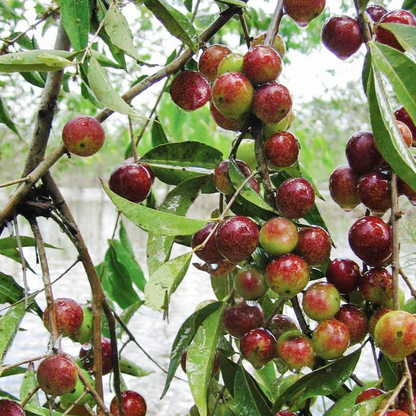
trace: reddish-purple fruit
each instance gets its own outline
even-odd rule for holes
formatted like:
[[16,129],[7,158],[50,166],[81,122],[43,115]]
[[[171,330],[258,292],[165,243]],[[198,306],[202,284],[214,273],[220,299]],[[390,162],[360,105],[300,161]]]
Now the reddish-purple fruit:
[[139,203],[145,200],[150,193],[153,181],[148,169],[138,162],[123,162],[112,171],[108,184],[110,189],[111,190],[118,195],[132,202]]
[[357,397],[355,402],[356,404],[369,400],[373,398],[381,395],[385,393],[381,390],[375,387],[371,387],[362,391]]
[[14,401],[7,399],[4,399],[0,400],[0,415],[5,416],[25,416],[25,413],[23,409],[20,404]]
[[416,127],[414,123],[404,106],[400,106],[400,107],[396,109],[394,114],[396,118],[396,120],[400,121],[406,124],[409,128],[412,134],[413,140],[416,140]]
[[280,411],[274,414],[274,416],[297,416],[296,413],[286,410],[281,410],[283,411]]
[[261,228],[259,238],[260,244],[267,253],[274,255],[282,255],[290,252],[298,245],[299,235],[296,225],[289,219],[281,217],[273,217],[265,222]]
[[363,43],[363,37],[357,21],[348,16],[344,15],[342,16],[335,16],[331,17],[324,23],[321,34],[322,41],[326,48],[338,57],[339,59],[344,60],[355,54]]
[[252,84],[246,76],[238,72],[226,72],[218,77],[215,81],[212,88],[212,99],[217,109],[226,117],[230,119],[237,119],[241,117],[251,109],[253,103],[254,93],[254,89]]
[[396,119],[397,126],[405,142],[408,147],[411,147],[413,143],[413,136],[412,132],[408,126],[408,125],[401,121],[397,120]]
[[372,5],[367,7],[365,11],[370,17],[374,23],[378,23],[381,19],[387,12],[387,11],[383,6],[379,5]]
[[271,83],[263,85],[256,91],[254,98],[253,107],[252,111],[258,118],[266,124],[273,124],[283,120],[292,108],[292,99],[289,90],[283,85],[272,81]]
[[361,174],[367,173],[376,170],[384,164],[384,160],[376,146],[373,133],[368,131],[360,131],[353,134],[349,139],[346,145],[346,155],[348,163],[353,170]]
[[[81,306],[77,302],[72,299],[66,298],[59,298],[54,301],[54,304],[56,322],[60,333],[64,336],[76,337],[82,324],[83,318],[83,311]],[[51,331],[49,312],[49,307],[46,307],[43,314],[43,322],[45,327],[50,331]]]
[[276,351],[276,340],[272,333],[268,330],[263,328],[254,328],[243,335],[240,340],[240,349],[242,356],[250,362],[255,368],[259,368],[265,365],[275,357]]
[[391,192],[390,179],[388,175],[380,171],[376,171],[362,175],[358,183],[357,191],[361,202],[374,214],[383,215],[391,206]]
[[295,21],[298,26],[303,27],[307,26],[310,22],[321,14],[324,9],[326,4],[325,0],[284,0],[284,7],[287,15],[291,17]]
[[405,182],[400,178],[398,177],[397,179],[399,194],[407,197],[409,201],[412,205],[416,205],[416,192]]
[[[101,345],[102,367],[102,374],[105,375],[109,373],[113,370],[112,356],[112,352],[111,339],[101,336]],[[79,357],[81,360],[84,368],[89,371],[93,369],[94,364],[92,344],[87,343],[82,345],[79,355]]]
[[272,168],[278,169],[290,167],[292,165],[298,160],[300,149],[299,141],[294,135],[286,131],[281,131],[271,135],[266,141],[265,148],[266,157]]
[[[122,405],[124,412],[124,416],[145,416],[147,411],[147,406],[144,398],[138,393],[134,391],[130,390],[126,390],[121,393],[121,397]],[[110,404],[110,412],[115,416],[119,416],[119,406],[118,402],[117,397],[114,397]]]
[[335,359],[341,357],[349,346],[350,338],[349,331],[345,324],[334,318],[330,318],[319,323],[312,335],[312,343],[315,353],[320,357],[327,360]]
[[356,262],[350,259],[346,258],[336,258],[330,262],[327,268],[326,273],[326,277],[327,281],[333,284],[337,288],[340,293],[347,294],[352,292],[357,289],[360,281],[361,276],[361,272],[359,267]]
[[277,190],[275,199],[277,208],[282,215],[287,218],[296,219],[303,217],[312,209],[315,199],[315,193],[313,188],[309,181],[303,178],[289,178],[282,183]]
[[268,290],[268,288],[263,271],[256,266],[248,266],[238,270],[234,275],[234,288],[237,294],[245,299],[250,300],[255,300],[259,298],[265,294]]
[[340,295],[335,286],[330,283],[324,282],[316,282],[307,288],[303,295],[303,308],[306,315],[310,318],[317,321],[322,321],[326,319],[331,318],[337,313],[340,307]]
[[283,314],[275,314],[269,321],[267,327],[273,334],[277,341],[282,334],[288,331],[294,330],[298,330],[296,323],[291,317]]
[[303,367],[308,367],[312,368],[314,361],[314,352],[311,340],[297,330],[292,330],[284,333],[279,337],[277,344],[277,355],[290,369],[299,372]]
[[[399,9],[387,13],[380,19],[379,23],[382,24],[393,23],[407,25],[412,26],[416,26],[416,20],[413,14],[408,11],[403,9]],[[381,26],[377,25],[375,29],[375,40],[380,43],[385,44],[398,50],[403,52],[404,48],[400,44],[392,32]]]
[[252,254],[259,244],[259,231],[257,226],[250,218],[243,216],[236,216],[225,219],[218,227],[216,235],[216,242],[218,250],[223,256],[232,263],[237,263],[248,258]]
[[[224,258],[219,252],[216,245],[215,232],[209,239],[203,248],[196,250],[195,253],[199,258],[209,264],[216,264],[221,262]],[[205,241],[216,225],[216,222],[210,221],[205,224],[201,229],[192,236],[191,241],[191,246],[193,249],[200,245]]]
[[[213,179],[217,190],[225,195],[232,195],[235,191],[228,176],[229,166],[229,159],[220,162],[216,167],[215,166]],[[246,163],[241,160],[236,159],[235,162],[237,166],[241,172],[246,178],[251,175],[251,171],[249,167]],[[260,192],[260,188],[258,183],[255,178],[251,178],[249,182],[250,186],[258,193]]]
[[383,307],[380,308],[375,310],[372,314],[369,319],[369,323],[368,328],[369,326],[369,332],[373,339],[374,339],[374,330],[377,323],[381,317],[391,310],[391,309]]
[[356,172],[347,164],[344,164],[337,167],[331,174],[329,180],[329,189],[331,197],[341,208],[347,212],[353,210],[356,206],[360,204],[357,188],[360,175]]
[[235,131],[239,131],[243,129],[247,123],[248,117],[247,112],[238,118],[234,119],[230,119],[225,117],[216,107],[212,100],[210,104],[210,109],[211,115],[218,126],[226,130]]
[[139,163],[148,171],[151,178],[152,184],[153,184],[156,178],[154,173],[149,165],[145,163],[143,163],[138,160],[136,160],[135,162],[134,157],[129,157],[123,162],[126,163]]
[[40,388],[47,394],[54,396],[59,396],[72,391],[75,387],[78,377],[78,372],[76,366],[70,359],[63,355],[58,354],[54,354],[45,358],[39,365],[37,371],[37,380]]
[[331,247],[331,240],[329,235],[322,227],[302,227],[299,233],[299,240],[296,249],[296,253],[300,255],[310,266],[318,266],[328,261],[330,257]]
[[193,111],[198,109],[205,105],[209,100],[211,96],[211,88],[209,82],[206,77],[197,71],[189,70],[185,70],[175,77],[170,86],[170,95],[175,104],[187,111]]
[[392,252],[391,232],[389,227],[381,218],[373,216],[366,216],[356,221],[350,228],[348,236],[349,244],[354,253],[363,261],[371,267],[380,265],[384,262],[391,256]]
[[199,60],[199,70],[210,82],[214,82],[217,77],[217,70],[220,63],[225,56],[229,55],[232,51],[225,45],[216,44],[210,46],[203,51]]
[[384,267],[374,267],[363,274],[359,284],[359,288],[363,296],[367,301],[375,304],[379,304],[383,306],[387,306],[391,303],[393,295],[393,281],[392,276]]
[[243,71],[245,74],[253,84],[257,85],[275,81],[282,71],[282,61],[280,56],[273,47],[262,45],[256,45],[258,46],[253,46],[245,53],[243,60]]
[[363,309],[351,304],[343,304],[340,308],[334,317],[338,320],[344,323],[347,327],[349,331],[350,337],[350,346],[361,342],[365,337],[368,333],[368,319]]
[[270,288],[280,296],[286,298],[290,299],[304,289],[309,281],[310,274],[308,264],[300,257],[294,254],[287,254],[273,259],[266,267],[266,280]]
[[[275,37],[271,46],[279,53],[280,57],[284,56],[286,52],[286,46],[284,41],[282,37],[278,34]],[[264,44],[264,43],[267,33],[264,33],[260,35],[256,37],[255,37],[251,43],[251,46],[261,45]]]
[[78,156],[85,157],[91,156],[100,150],[104,144],[105,138],[105,133],[100,122],[93,117],[87,116],[75,116],[66,123],[62,132],[62,136],[63,144],[69,152]]
[[262,327],[264,322],[264,316],[262,308],[258,302],[251,302],[248,304],[243,298],[236,298],[234,304],[229,305],[225,310],[222,318],[222,322],[225,330],[234,337],[240,338],[251,329]]

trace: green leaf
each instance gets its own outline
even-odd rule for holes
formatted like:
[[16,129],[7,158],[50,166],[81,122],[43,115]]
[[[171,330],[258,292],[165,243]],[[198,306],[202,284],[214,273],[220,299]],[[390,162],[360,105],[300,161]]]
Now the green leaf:
[[124,311],[120,314],[120,318],[124,324],[128,324],[130,320],[141,306],[144,304],[144,300],[140,300],[123,310]]
[[152,143],[153,147],[155,147],[159,145],[168,143],[168,140],[162,125],[159,118],[156,116],[153,122],[151,132]]
[[24,289],[18,284],[16,282],[12,276],[4,274],[0,271],[0,303],[8,303],[12,304],[17,302],[24,297]]
[[[250,183],[247,183],[239,195],[253,204],[265,210],[278,214],[276,210],[272,208],[269,204],[267,204],[263,197],[258,193],[251,187]],[[242,184],[246,178],[245,177],[234,160],[230,159],[228,171],[228,174],[232,184],[235,189],[239,188]]]
[[[0,255],[2,250],[19,248],[18,247],[18,243],[15,237],[6,237],[4,238],[0,239]],[[32,237],[24,236],[20,236],[19,238],[22,247],[35,247],[36,245],[35,239]],[[60,248],[47,243],[45,243],[45,248],[51,248],[58,249]]]
[[21,302],[9,308],[5,315],[1,317],[0,322],[0,364],[2,364],[5,356],[20,326],[22,320],[25,314],[25,306],[24,302]]
[[[203,177],[198,177],[183,182],[169,192],[165,199],[159,207],[159,211],[168,212],[177,215],[186,215],[188,210],[199,194],[201,189],[207,180]],[[175,240],[175,236],[169,236],[159,235],[149,232],[147,244],[147,265],[149,274],[153,274],[154,271],[169,259],[172,246]]]
[[147,8],[153,12],[155,16],[165,27],[170,33],[188,46],[193,52],[197,52],[199,45],[197,34],[195,29],[187,17],[163,0],[145,0],[144,3]]
[[132,245],[126,229],[122,220],[120,220],[119,227],[119,236],[121,244],[124,248],[125,250],[129,252],[132,257],[135,258],[133,247]]
[[120,370],[123,374],[127,374],[136,377],[144,377],[154,372],[145,370],[139,366],[134,362],[122,356],[119,361]]
[[386,161],[402,180],[406,182],[412,189],[416,191],[416,164],[412,155],[406,145],[398,129],[395,117],[393,115],[388,102],[387,95],[382,84],[381,74],[374,68],[370,75],[367,90],[370,118],[372,129],[377,147]]
[[10,116],[6,106],[0,94],[0,123],[4,124],[11,130],[21,139],[22,139],[15,125]]
[[[28,368],[25,374],[22,382],[20,388],[20,400],[23,401],[32,393],[37,386],[37,382],[36,375],[33,364],[29,364]],[[29,400],[26,404],[24,410],[28,411],[36,412],[43,412],[39,414],[45,414],[44,410],[41,407],[38,397],[37,391]]]
[[212,376],[212,370],[218,346],[218,342],[222,329],[221,318],[226,302],[223,307],[218,309],[207,317],[199,327],[192,342],[189,347],[187,353],[186,366],[190,389],[197,407],[201,416],[207,416],[208,412],[207,400],[209,383]]
[[186,142],[170,143],[157,146],[144,154],[141,160],[151,166],[154,173],[162,182],[173,185],[176,185],[184,180],[197,176],[201,176],[212,175],[215,167],[223,158],[222,153],[215,148],[199,142],[191,141]]
[[358,4],[360,11],[364,12],[368,4],[369,0],[358,0],[357,4]]
[[60,7],[62,24],[69,39],[72,47],[76,50],[82,50],[88,45],[88,37],[90,26],[90,9],[88,0],[60,0]]
[[132,38],[132,34],[129,27],[126,19],[119,9],[116,3],[112,3],[111,7],[110,7],[105,15],[105,26],[106,31],[110,38],[113,44],[125,52],[130,56],[136,60],[141,61],[139,56],[136,48],[133,43]]
[[192,6],[193,0],[184,0],[184,4],[186,8],[188,11],[189,12],[191,13],[192,11]]
[[0,0],[0,9],[3,9],[3,11],[15,18],[17,18],[19,19],[23,16],[18,15],[7,3],[5,0]]
[[92,90],[102,104],[111,110],[118,113],[130,115],[130,116],[143,119],[144,117],[139,115],[113,88],[103,68],[94,56],[91,56],[88,68],[88,81]]
[[155,310],[163,310],[166,316],[167,313],[170,297],[175,291],[183,279],[189,267],[193,252],[188,252],[171,260],[160,267],[150,276],[145,288],[145,300],[147,306]]
[[210,315],[216,311],[222,306],[222,302],[214,302],[195,312],[184,321],[179,330],[172,345],[170,356],[170,361],[165,386],[160,399],[164,397],[168,390],[175,373],[180,363],[182,354],[192,341],[198,329],[204,320]]
[[202,228],[206,222],[205,220],[192,219],[167,213],[149,208],[142,205],[131,202],[119,196],[113,192],[103,184],[102,185],[105,191],[117,208],[122,213],[135,224],[146,231],[157,234],[170,236],[185,235],[189,235],[193,234]]
[[235,397],[239,416],[255,416],[259,415],[266,416],[273,416],[270,407],[271,403],[265,397],[258,384],[248,372],[244,368],[241,363],[235,375],[234,388],[234,397]]
[[416,27],[408,25],[397,23],[387,23],[389,24],[383,23],[385,24],[380,24],[380,26],[392,32],[398,41],[405,50],[408,50],[413,53],[416,53]]
[[234,393],[235,377],[237,372],[239,368],[238,364],[235,363],[230,359],[225,356],[220,349],[220,366],[222,377],[224,381],[224,385],[234,398]]
[[44,88],[45,84],[45,81],[39,72],[20,72],[20,74],[26,81],[35,86],[40,88]]
[[414,15],[416,12],[416,0],[405,0],[403,3],[402,8],[408,10],[410,10]]
[[0,56],[0,72],[4,72],[8,73],[15,72],[46,71],[55,71],[60,70],[70,65],[74,65],[70,60],[74,58],[79,52],[69,52],[61,50],[46,50],[38,49],[36,50],[12,53]]
[[352,353],[335,361],[304,376],[284,391],[283,393],[274,404],[272,410],[277,412],[284,405],[290,406],[295,403],[299,404],[309,398],[322,395],[329,395],[340,387],[343,383],[354,371],[359,359],[361,352],[361,348]]
[[378,361],[380,369],[383,379],[383,381],[387,390],[394,390],[396,387],[401,377],[399,373],[398,364],[388,359],[384,354],[380,354],[379,360]]
[[26,368],[19,366],[21,367],[16,367],[10,368],[6,370],[0,371],[0,377],[4,377],[22,374],[25,374],[27,370]]
[[245,2],[244,1],[236,0],[214,0],[217,1],[219,3],[227,4],[229,5],[233,5],[245,8],[247,6]]

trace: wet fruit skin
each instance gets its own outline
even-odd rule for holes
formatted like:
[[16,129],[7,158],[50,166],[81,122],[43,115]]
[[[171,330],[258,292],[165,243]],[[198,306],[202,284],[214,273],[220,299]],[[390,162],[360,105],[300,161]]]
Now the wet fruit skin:
[[375,387],[372,387],[365,390],[364,390],[357,396],[355,404],[356,403],[357,404],[367,400],[369,400],[380,395],[384,394],[385,393],[381,390]]
[[298,371],[305,367],[312,367],[314,362],[314,350],[311,341],[307,337],[297,330],[284,332],[279,338],[277,344],[277,354],[280,359],[284,361],[291,370]]
[[289,253],[297,246],[299,239],[299,234],[296,225],[289,219],[281,217],[273,217],[264,223],[260,230],[260,244],[269,254],[276,255],[280,255]]
[[344,60],[356,53],[363,43],[363,39],[360,28],[357,21],[348,16],[345,15],[341,16],[334,16],[329,18],[324,24],[321,35],[322,41],[326,48],[336,55],[339,59]]
[[199,67],[199,71],[207,78],[209,82],[213,82],[217,77],[217,72],[218,66],[224,57],[228,55],[232,52],[227,46],[218,44],[210,46],[206,49],[202,53],[198,63]]
[[389,176],[379,171],[364,174],[359,180],[357,189],[360,200],[372,213],[382,215],[391,207],[391,189]]
[[373,21],[373,22],[378,23],[383,16],[387,13],[387,11],[383,6],[379,5],[370,5],[372,6],[368,6],[365,11],[366,11]]
[[[199,258],[209,264],[216,264],[221,262],[224,258],[219,252],[216,245],[215,235],[213,234],[203,248],[196,250],[195,253]],[[203,243],[212,231],[216,224],[215,222],[210,221],[202,227],[202,229],[197,232],[192,236],[191,241],[191,246],[193,249]]]
[[250,362],[254,367],[259,368],[265,365],[275,357],[276,351],[276,340],[272,333],[268,330],[263,328],[253,328],[242,336],[240,340],[240,349],[242,356]]
[[14,401],[7,399],[1,399],[0,402],[0,415],[7,416],[25,416],[25,413],[20,404]]
[[63,143],[69,152],[78,156],[85,157],[91,156],[100,150],[104,144],[105,138],[105,133],[99,121],[97,121],[94,117],[86,116],[76,116],[66,122],[62,132],[62,137]]
[[248,304],[243,298],[237,298],[234,304],[229,305],[225,310],[222,319],[223,326],[228,333],[237,338],[240,338],[251,329],[262,327],[264,322],[263,310],[258,302]]
[[292,134],[286,131],[282,131],[273,134],[266,140],[265,149],[266,157],[272,168],[277,168],[277,169],[289,167],[297,161],[300,150],[299,140]]
[[389,258],[392,252],[391,235],[389,226],[384,221],[378,217],[372,216],[368,216],[359,219],[352,225],[349,231],[348,238],[350,246],[354,253],[369,266],[377,266],[381,264]]
[[277,341],[281,335],[286,332],[292,330],[298,330],[296,323],[291,317],[283,314],[275,314],[269,321],[267,327],[273,334]]
[[[282,37],[278,34],[276,34],[275,38],[272,45],[271,45],[279,54],[282,58],[285,55],[286,51],[286,46],[284,41]],[[267,34],[264,33],[253,39],[252,43],[251,41],[251,46],[254,46],[264,44],[265,39]]]
[[397,120],[402,122],[406,124],[409,128],[412,134],[414,142],[416,139],[416,127],[413,121],[410,117],[404,106],[400,106],[400,107],[396,109],[394,114]]
[[[102,374],[105,375],[109,373],[113,370],[112,355],[112,350],[111,341],[108,337],[101,336],[101,345],[102,367]],[[82,361],[83,367],[88,371],[92,370],[94,365],[93,358],[93,350],[91,344],[84,344],[81,348],[79,356]]]
[[247,123],[248,116],[246,113],[238,118],[234,119],[230,119],[226,117],[216,108],[215,104],[211,100],[210,107],[210,112],[214,120],[218,126],[226,130],[235,131],[239,131],[243,129]]
[[305,314],[312,319],[318,321],[322,321],[326,319],[331,318],[337,313],[340,307],[340,295],[335,286],[330,283],[324,282],[315,282],[304,291],[302,304]]
[[388,358],[394,362],[398,362],[416,351],[416,317],[410,313],[400,310],[394,310],[386,313],[379,319],[374,329],[374,337],[376,345]]
[[45,358],[39,365],[37,371],[37,380],[40,387],[45,393],[54,396],[59,396],[66,393],[70,393],[75,387],[78,377],[78,372],[76,366],[70,359],[63,355],[58,354],[54,354]]
[[298,26],[303,27],[307,26],[313,19],[319,16],[322,12],[326,4],[325,0],[284,0],[284,5],[286,13],[295,21]]
[[311,266],[317,266],[322,264],[329,260],[331,249],[331,240],[329,235],[322,227],[302,227],[299,233],[299,240],[297,245],[295,251],[298,254]]
[[[121,397],[124,413],[125,416],[145,416],[147,411],[147,406],[145,401],[143,397],[138,393],[134,391],[130,390],[126,390],[121,393]],[[115,396],[110,403],[110,409],[111,413],[115,416],[119,416],[118,401]]]
[[276,80],[282,71],[282,61],[280,55],[271,47],[263,45],[256,45],[258,46],[253,46],[245,53],[243,61],[243,71],[253,84],[257,85],[262,84]]
[[357,289],[360,281],[361,276],[361,272],[359,267],[356,262],[350,259],[346,258],[337,258],[332,260],[328,266],[326,271],[326,275],[327,281],[335,285],[340,293],[346,294],[352,292]]
[[211,96],[211,87],[204,75],[197,71],[185,70],[175,77],[170,86],[170,94],[173,101],[181,108],[187,111],[193,111],[199,109],[208,102]]
[[368,319],[363,309],[351,304],[343,304],[335,315],[334,317],[344,323],[347,327],[349,331],[350,335],[350,346],[359,343],[364,339],[368,332]]
[[236,216],[225,219],[218,227],[216,235],[216,242],[218,250],[226,259],[233,263],[237,263],[248,258],[252,254],[259,244],[259,230],[257,226],[250,218],[243,216]]
[[392,276],[387,269],[380,267],[374,267],[363,274],[360,280],[359,288],[365,299],[369,302],[386,306],[392,300],[393,294],[393,281]]
[[360,175],[356,172],[347,164],[344,164],[339,166],[331,173],[329,181],[329,189],[331,197],[341,208],[347,212],[353,210],[356,206],[360,204],[360,201],[357,188]]
[[259,268],[255,266],[248,266],[235,272],[234,277],[233,285],[237,295],[241,296],[245,299],[250,300],[255,300],[261,297],[268,291],[268,287],[266,283],[265,278],[263,271]]

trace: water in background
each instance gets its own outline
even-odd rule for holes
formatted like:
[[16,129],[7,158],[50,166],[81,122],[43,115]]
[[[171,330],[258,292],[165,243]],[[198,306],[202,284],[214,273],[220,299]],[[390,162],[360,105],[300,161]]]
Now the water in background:
[[[171,298],[169,322],[163,321],[161,313],[142,307],[129,324],[130,329],[141,346],[164,368],[168,368],[170,348],[178,330],[185,319],[194,312],[195,308],[201,301],[214,298],[208,275],[191,266],[183,282]],[[112,236],[117,215],[115,208],[102,191],[96,188],[80,190],[63,190],[64,195],[84,237],[95,265],[103,260],[107,245],[107,240]],[[159,400],[165,381],[165,374],[152,363],[134,344],[130,343],[124,350],[124,355],[153,373],[147,377],[139,378],[123,376],[128,387],[141,393],[147,401],[149,415],[158,415],[181,416],[187,415],[193,401],[187,385],[184,381],[174,379],[168,392],[163,400]],[[15,338],[14,345],[4,363],[14,363],[43,354],[47,349],[49,334],[36,315],[26,314],[22,327],[26,331],[20,331]],[[358,208],[349,214],[345,213],[326,196],[326,201],[317,201],[336,246],[332,252],[331,258],[343,256],[353,257],[347,241],[348,229],[355,220],[364,214],[364,208]],[[53,281],[74,262],[77,256],[75,249],[53,221],[40,218],[39,222],[45,242],[61,248],[59,252],[52,249],[47,249],[51,277]],[[90,300],[90,291],[86,276],[82,267],[79,263],[62,279],[54,285],[54,297],[71,297],[81,303]],[[128,221],[123,220],[134,248],[135,255],[147,275],[145,260],[147,234]],[[42,288],[41,274],[33,249],[29,248],[23,250],[29,263],[38,274],[28,273],[28,281],[31,292]],[[206,218],[217,205],[218,198],[203,196],[192,211],[192,217]],[[4,273],[12,275],[22,284],[22,270],[19,264],[0,256],[0,270]],[[376,378],[370,350],[365,352],[367,365],[360,365],[356,374],[364,380]],[[0,388],[19,396],[20,376],[0,378]],[[64,338],[62,346],[65,351],[74,355],[78,354],[80,345]],[[110,375],[105,376],[106,399],[111,400]],[[30,235],[29,226],[22,220],[20,224],[20,235]],[[404,215],[402,224],[415,219],[414,213],[409,212]],[[38,304],[44,309],[46,303],[42,294],[37,297]],[[186,250],[182,247],[175,247],[172,255],[177,256]],[[415,253],[413,242],[406,246],[408,253]],[[177,376],[184,378],[182,371],[178,369]],[[409,270],[409,277],[414,278],[414,271]],[[317,415],[324,412],[317,409]],[[1,201],[6,200],[1,193]]]

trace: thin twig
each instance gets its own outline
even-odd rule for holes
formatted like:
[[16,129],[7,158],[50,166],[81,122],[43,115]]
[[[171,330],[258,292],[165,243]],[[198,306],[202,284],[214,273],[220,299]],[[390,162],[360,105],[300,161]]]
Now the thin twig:
[[269,46],[271,46],[278,32],[280,24],[281,19],[283,15],[283,0],[278,0],[276,6],[271,22],[264,41],[264,45]]
[[391,264],[392,270],[393,296],[393,309],[400,309],[399,288],[399,268],[400,270],[399,261],[400,244],[399,235],[399,222],[400,216],[399,214],[398,201],[397,175],[393,170],[391,180],[391,196],[392,200],[391,217],[391,222],[392,244],[393,248],[392,253],[392,260]]
[[385,403],[382,409],[379,416],[383,416],[389,409],[392,406],[396,399],[398,395],[407,381],[407,376],[403,376],[391,395],[387,401],[382,403]]
[[22,270],[24,289],[24,295],[25,309],[29,308],[28,307],[28,294],[30,290],[27,279],[27,266],[25,258],[23,254],[23,249],[20,237],[20,233],[18,224],[16,216],[15,216],[13,220],[14,227],[15,231],[19,254],[21,261],[22,266]]
[[28,176],[23,178],[14,180],[0,184],[0,188],[4,188],[13,185],[25,182],[30,181],[30,176]]

